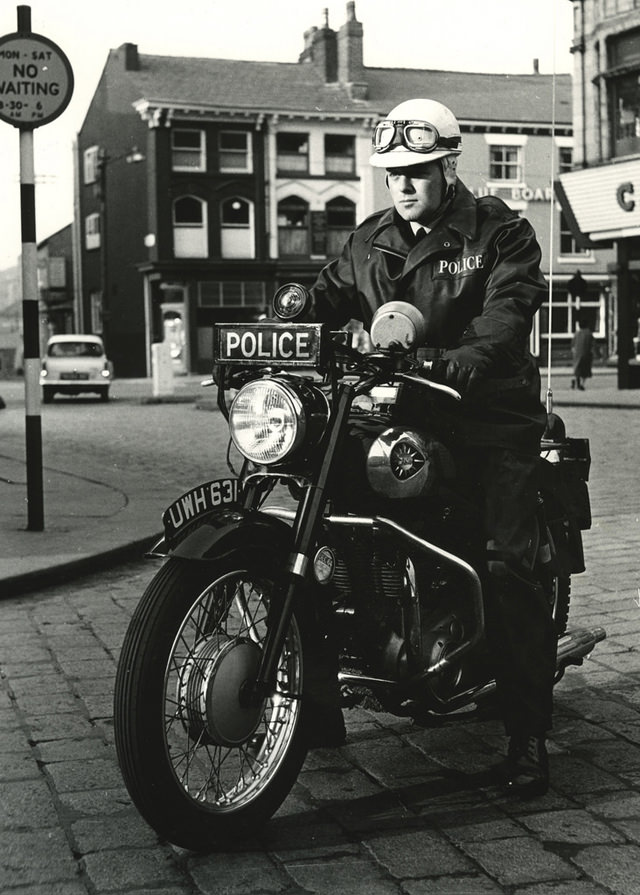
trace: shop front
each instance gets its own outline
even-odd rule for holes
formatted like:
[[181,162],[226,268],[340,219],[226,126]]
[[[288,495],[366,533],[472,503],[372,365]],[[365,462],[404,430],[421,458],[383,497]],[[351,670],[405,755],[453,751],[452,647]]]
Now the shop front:
[[618,389],[640,388],[640,354],[638,349],[640,333],[640,157],[629,160],[589,167],[561,174],[558,187],[558,195],[564,211],[577,231],[595,245],[614,240],[617,248],[616,264],[611,272],[617,297],[616,341]]

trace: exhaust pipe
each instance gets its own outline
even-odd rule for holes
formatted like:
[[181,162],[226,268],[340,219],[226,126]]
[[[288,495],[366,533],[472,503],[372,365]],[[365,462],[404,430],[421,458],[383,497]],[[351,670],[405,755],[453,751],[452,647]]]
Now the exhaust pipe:
[[[558,640],[556,660],[556,683],[560,680],[569,665],[582,665],[584,658],[591,653],[597,644],[606,638],[606,630],[600,626],[593,629],[578,629],[569,631]],[[472,703],[478,703],[495,693],[496,685],[493,679],[485,684],[471,688],[448,699],[435,698],[438,704],[437,714],[449,712]],[[352,673],[340,672],[338,676],[341,684],[347,688],[351,685],[368,686],[374,690],[381,687],[391,693],[407,686],[407,681],[397,681]],[[437,664],[443,667],[447,664],[447,656]],[[410,683],[415,685],[417,679],[413,678]],[[428,670],[427,674],[433,673],[433,668]],[[424,674],[420,676],[424,681]]]
[[606,631],[601,626],[593,629],[577,629],[573,631],[569,631],[558,640],[556,667],[557,671],[563,671],[570,664],[580,665],[585,657],[591,653],[597,644],[606,638]]

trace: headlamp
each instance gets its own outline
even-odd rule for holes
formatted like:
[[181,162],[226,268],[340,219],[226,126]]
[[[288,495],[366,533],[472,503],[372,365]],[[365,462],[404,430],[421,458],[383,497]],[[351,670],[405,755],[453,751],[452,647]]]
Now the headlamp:
[[232,439],[239,451],[252,462],[260,465],[280,462],[297,448],[305,435],[306,421],[302,403],[296,392],[284,382],[268,379],[260,379],[247,384],[237,394],[230,409],[229,428]]

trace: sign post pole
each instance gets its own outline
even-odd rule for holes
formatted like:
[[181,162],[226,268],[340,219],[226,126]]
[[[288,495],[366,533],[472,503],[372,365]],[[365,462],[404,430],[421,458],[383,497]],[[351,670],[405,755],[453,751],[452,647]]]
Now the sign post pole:
[[44,512],[41,419],[39,379],[40,365],[39,302],[37,279],[37,251],[35,231],[35,202],[33,130],[20,129],[20,189],[21,201],[23,322],[25,393],[25,428],[26,446],[28,530],[40,531],[44,530]]
[[25,424],[28,516],[27,530],[41,532],[44,528],[44,509],[39,375],[40,371],[40,338],[36,230],[33,129],[58,117],[69,103],[73,90],[73,74],[68,59],[56,44],[44,37],[31,32],[31,11],[29,6],[18,6],[17,11],[18,32],[0,37],[0,119],[18,128],[20,132],[20,200],[21,204],[23,323],[25,394]]

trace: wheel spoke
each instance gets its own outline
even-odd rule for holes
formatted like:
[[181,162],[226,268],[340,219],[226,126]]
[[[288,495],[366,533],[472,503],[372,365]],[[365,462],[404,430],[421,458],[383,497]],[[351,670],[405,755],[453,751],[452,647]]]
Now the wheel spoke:
[[249,802],[269,783],[287,749],[296,727],[300,703],[288,695],[299,691],[301,669],[298,627],[290,629],[277,669],[277,692],[265,700],[255,729],[244,742],[234,745],[225,744],[218,736],[214,709],[209,706],[211,676],[217,673],[217,662],[233,651],[234,644],[240,644],[239,661],[257,661],[257,650],[263,644],[266,633],[267,608],[271,590],[270,583],[260,583],[243,572],[236,572],[214,581],[194,602],[177,635],[169,657],[165,676],[164,719],[165,741],[173,772],[180,784],[193,799],[213,807],[237,807]]

